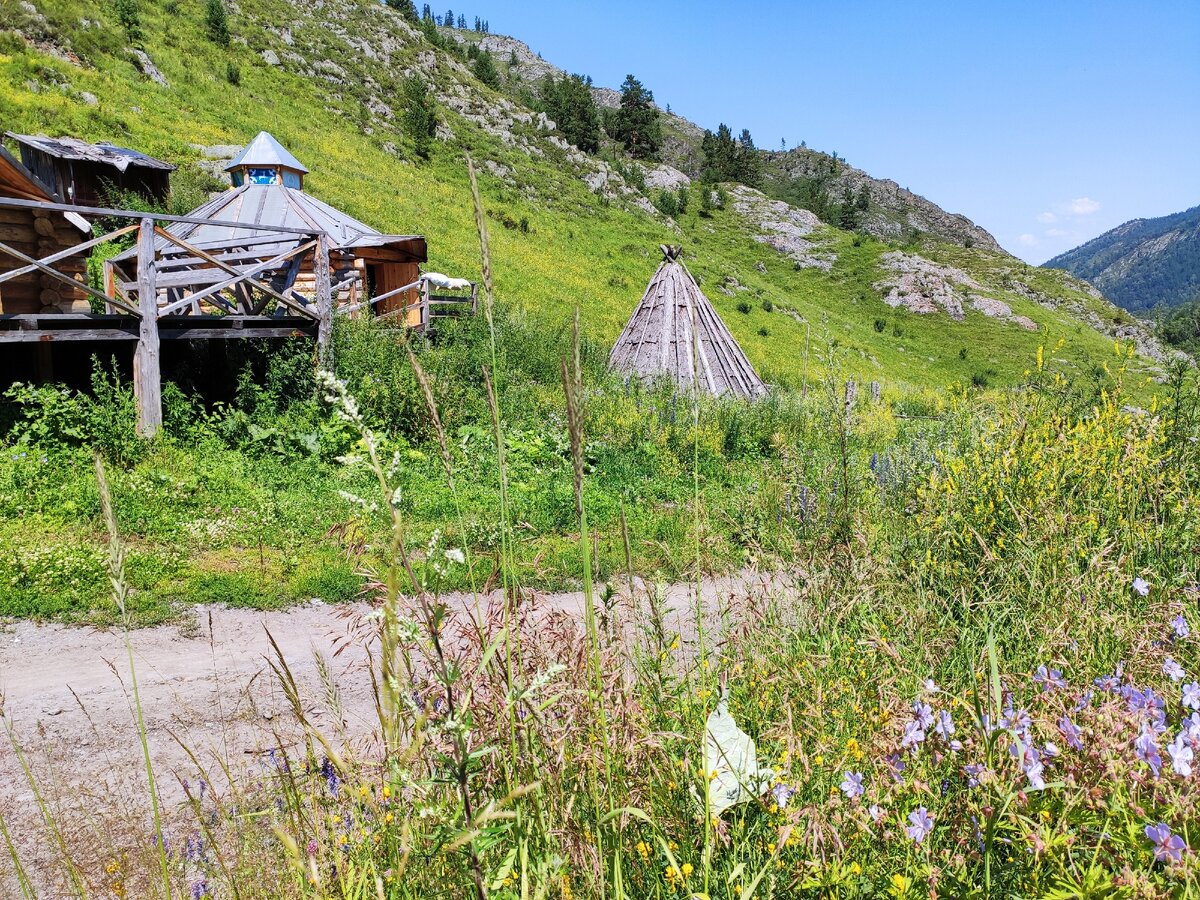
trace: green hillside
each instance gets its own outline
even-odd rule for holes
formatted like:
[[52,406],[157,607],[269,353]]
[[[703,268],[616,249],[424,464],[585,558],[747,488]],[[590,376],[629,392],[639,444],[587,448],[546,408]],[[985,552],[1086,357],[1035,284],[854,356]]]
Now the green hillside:
[[1064,270],[1095,285],[1117,304],[1132,311],[1148,311],[1158,306],[1177,307],[1200,299],[1200,205],[1183,212],[1153,219],[1133,220],[1047,262],[1046,267]]
[[[0,39],[0,119],[9,131],[75,135],[130,146],[177,163],[175,206],[188,207],[219,185],[200,170],[203,146],[241,144],[263,128],[273,133],[312,170],[306,189],[384,231],[425,233],[429,240],[431,268],[474,276],[480,268],[463,159],[467,149],[480,161],[485,204],[490,209],[498,300],[540,319],[564,323],[579,304],[587,337],[604,346],[614,339],[656,266],[659,242],[683,243],[689,264],[751,358],[768,380],[789,385],[820,376],[830,348],[840,349],[841,366],[859,378],[880,380],[890,392],[968,383],[1006,385],[1018,381],[1041,345],[1063,344],[1057,354],[1066,372],[1090,373],[1111,354],[1114,335],[1134,339],[1145,353],[1157,354],[1153,340],[1075,280],[1029,269],[1003,253],[969,250],[914,231],[901,249],[872,237],[820,226],[807,238],[833,263],[827,269],[802,264],[762,242],[763,225],[730,205],[702,217],[699,185],[691,186],[688,210],[673,223],[652,208],[655,190],[635,187],[638,164],[586,156],[568,145],[518,103],[478,83],[464,54],[439,49],[394,11],[375,3],[340,0],[314,7],[268,0],[247,0],[230,17],[232,41],[224,47],[205,34],[203,3],[140,0],[140,46],[167,85],[154,81],[118,23],[114,7],[48,0],[35,5],[1,0],[0,17],[16,26]],[[936,265],[954,265],[978,284],[947,283],[953,302],[963,306],[962,322],[941,311],[919,314],[883,303],[881,256],[894,252],[918,254]],[[419,158],[404,125],[404,78],[414,71],[429,82],[437,97],[439,132],[427,161]],[[1002,301],[1012,312],[993,319],[973,308],[983,301]],[[935,293],[945,287],[936,272],[915,289]]]

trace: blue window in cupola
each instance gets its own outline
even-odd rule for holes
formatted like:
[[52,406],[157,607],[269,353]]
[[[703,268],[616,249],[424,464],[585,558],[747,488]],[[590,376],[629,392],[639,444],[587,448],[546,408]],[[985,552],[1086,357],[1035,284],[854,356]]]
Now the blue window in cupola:
[[249,167],[247,170],[248,180],[250,184],[263,185],[278,184],[278,170],[274,168],[267,168]]
[[300,189],[302,186],[300,173],[287,169],[282,169],[282,180],[285,187],[296,189]]

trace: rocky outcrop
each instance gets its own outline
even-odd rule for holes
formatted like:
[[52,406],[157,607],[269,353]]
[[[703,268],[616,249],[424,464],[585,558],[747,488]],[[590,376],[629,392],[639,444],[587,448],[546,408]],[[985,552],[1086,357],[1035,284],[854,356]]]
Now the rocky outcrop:
[[821,224],[818,218],[812,213],[769,198],[760,191],[744,186],[737,186],[730,193],[733,209],[758,231],[755,240],[768,245],[792,259],[799,268],[815,267],[826,271],[831,269],[837,258],[833,252],[823,248],[819,242],[810,237]]
[[930,314],[944,311],[957,322],[965,319],[964,307],[968,306],[986,316],[1014,324],[1031,331],[1037,329],[1037,324],[1027,317],[1014,314],[1009,303],[980,293],[988,289],[968,273],[955,267],[936,263],[918,255],[893,251],[882,254],[879,264],[887,276],[873,284],[885,303],[895,308],[903,308],[918,314]]
[[847,195],[856,198],[865,191],[869,201],[869,207],[863,218],[862,230],[883,240],[898,240],[906,236],[906,231],[926,232],[961,245],[1003,252],[993,236],[964,216],[947,212],[929,200],[902,187],[892,180],[874,178],[840,160],[835,160],[826,154],[804,148],[798,148],[787,152],[772,152],[764,154],[768,174],[781,178],[822,178],[829,197],[834,200]]

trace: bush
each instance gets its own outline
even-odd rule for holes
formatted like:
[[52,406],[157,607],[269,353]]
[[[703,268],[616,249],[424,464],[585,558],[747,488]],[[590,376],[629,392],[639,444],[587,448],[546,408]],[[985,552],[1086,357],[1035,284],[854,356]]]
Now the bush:
[[773,311],[774,305],[772,301],[768,298],[764,298],[761,304],[762,311],[769,313]]
[[736,308],[739,313],[748,314],[752,311],[752,307],[750,303],[744,300],[738,302]]

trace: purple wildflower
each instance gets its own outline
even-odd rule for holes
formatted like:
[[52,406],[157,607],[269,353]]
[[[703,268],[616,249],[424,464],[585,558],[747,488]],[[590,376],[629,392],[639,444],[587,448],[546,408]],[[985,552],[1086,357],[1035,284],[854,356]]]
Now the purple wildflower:
[[1194,710],[1200,710],[1200,682],[1194,681],[1193,682],[1182,686],[1182,704],[1187,708]]
[[892,753],[887,756],[885,760],[894,781],[898,784],[904,784],[903,772],[906,770],[907,765],[902,758],[899,753]]
[[1066,688],[1067,684],[1060,670],[1056,669],[1049,669],[1044,664],[1039,666],[1033,678],[1034,682],[1039,684],[1043,691]]
[[949,742],[952,736],[955,732],[955,727],[950,713],[944,709],[938,712],[935,728],[936,733],[945,741]]
[[1150,590],[1150,586],[1147,581],[1140,577],[1136,577],[1132,583],[1132,588],[1134,592],[1143,597],[1147,596]]
[[980,781],[980,777],[985,770],[983,764],[969,764],[964,767],[964,772],[968,779],[968,787],[975,787],[979,785]]
[[919,726],[921,730],[928,730],[934,721],[934,716],[931,707],[927,704],[919,701],[915,701],[912,706],[914,716],[914,720]]
[[311,839],[308,843],[306,848],[309,856],[316,855],[319,848],[318,842],[314,839]]
[[877,804],[873,804],[868,808],[868,812],[874,822],[877,823],[881,821],[884,817],[885,813],[882,807]]
[[863,784],[863,775],[859,772],[846,771],[840,788],[847,798],[852,799],[856,798],[862,795],[864,791]]
[[323,759],[320,769],[321,776],[325,778],[328,789],[331,795],[336,798],[339,794],[339,787],[341,783],[341,779],[333,763],[327,757]]
[[1169,655],[1164,661],[1162,668],[1163,674],[1167,675],[1173,682],[1180,682],[1184,678],[1186,674],[1182,666]]
[[933,679],[927,679],[924,683],[924,690],[929,693],[937,693],[940,689]]
[[1083,750],[1083,744],[1081,738],[1082,732],[1080,728],[1074,724],[1068,716],[1064,714],[1057,724],[1060,732],[1069,746],[1076,750]]
[[1176,616],[1171,623],[1172,630],[1174,637],[1180,639],[1187,638],[1190,633],[1190,627],[1185,617],[1181,614]]
[[932,831],[934,820],[926,808],[922,806],[917,810],[909,814],[908,819],[910,825],[905,829],[908,836],[916,843],[921,843]]
[[901,743],[902,748],[912,748],[915,753],[916,747],[924,741],[926,736],[923,729],[918,721],[914,720],[908,722],[905,727],[905,731]]
[[1019,732],[1028,730],[1032,723],[1032,719],[1028,712],[1022,709],[1013,710],[1010,699],[1009,703],[1003,711],[1004,714],[1000,722],[1001,727],[1011,729]]
[[1171,760],[1173,770],[1176,774],[1186,778],[1192,774],[1192,761],[1194,757],[1194,752],[1190,744],[1189,736],[1185,731],[1181,731],[1171,743],[1167,745],[1167,753]]
[[1034,790],[1040,790],[1045,787],[1044,776],[1044,766],[1041,760],[1041,755],[1034,745],[1018,739],[1010,748],[1010,752],[1018,759],[1023,772],[1028,779],[1030,787]]
[[777,807],[782,810],[786,808],[792,797],[795,793],[794,789],[783,783],[778,783],[771,791]]
[[1180,861],[1183,851],[1188,848],[1181,837],[1173,833],[1167,824],[1161,822],[1155,825],[1149,825],[1145,827],[1144,832],[1146,836],[1154,845],[1155,859],[1160,862]]
[[190,892],[192,900],[206,900],[211,897],[209,886],[206,878],[201,878],[192,884]]
[[1162,758],[1154,735],[1148,727],[1143,727],[1142,732],[1134,743],[1138,758],[1149,765],[1156,777],[1161,772]]

